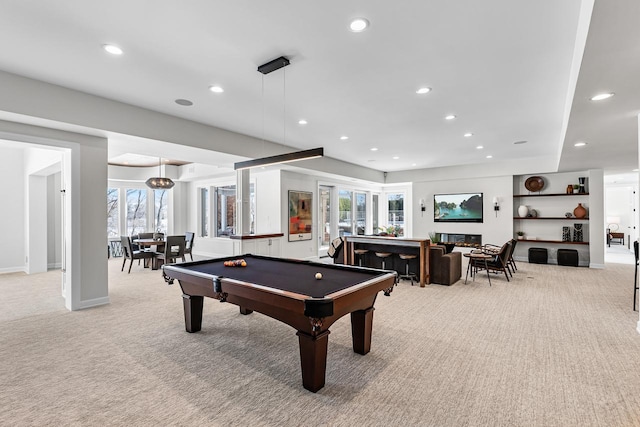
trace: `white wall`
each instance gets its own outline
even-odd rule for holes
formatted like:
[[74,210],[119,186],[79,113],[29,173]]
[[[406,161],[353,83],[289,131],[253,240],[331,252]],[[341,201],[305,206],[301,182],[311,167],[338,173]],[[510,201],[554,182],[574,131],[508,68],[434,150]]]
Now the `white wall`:
[[25,235],[26,202],[25,197],[24,150],[16,148],[8,148],[2,147],[2,166],[0,170],[0,182],[11,183],[11,185],[6,185],[3,191],[2,202],[2,208],[0,208],[0,233],[7,242],[11,242],[11,244],[0,245],[0,273],[9,272],[25,271],[26,267],[25,258],[26,254]]
[[256,193],[256,234],[264,234],[285,232],[286,228],[282,229],[281,215],[286,215],[287,210],[281,211],[280,194],[280,183],[281,177],[280,170],[276,170],[263,172],[254,172],[252,169],[250,178],[255,179]]
[[[414,237],[429,237],[429,232],[465,234],[482,234],[482,243],[502,244],[513,237],[513,222],[512,217],[513,203],[512,199],[513,191],[513,176],[505,176],[470,179],[452,179],[432,181],[419,181],[413,183],[413,201],[425,200],[426,210],[423,215],[418,202],[414,203],[412,209],[413,215]],[[434,223],[434,217],[433,206],[434,194],[451,193],[472,193],[479,192],[483,193],[483,223]],[[492,202],[493,197],[498,197],[500,201],[500,209],[496,215]]]

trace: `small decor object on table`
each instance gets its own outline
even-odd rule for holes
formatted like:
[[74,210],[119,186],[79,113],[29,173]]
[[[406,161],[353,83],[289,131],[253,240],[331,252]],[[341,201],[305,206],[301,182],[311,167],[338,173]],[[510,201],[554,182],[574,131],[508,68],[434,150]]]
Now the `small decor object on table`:
[[581,219],[586,217],[587,212],[586,208],[582,206],[582,203],[578,203],[578,206],[574,209],[573,213],[576,218]]
[[562,241],[566,242],[570,242],[571,240],[570,227],[566,226],[565,225],[562,229]]
[[583,242],[583,224],[575,223],[574,226],[573,242]]

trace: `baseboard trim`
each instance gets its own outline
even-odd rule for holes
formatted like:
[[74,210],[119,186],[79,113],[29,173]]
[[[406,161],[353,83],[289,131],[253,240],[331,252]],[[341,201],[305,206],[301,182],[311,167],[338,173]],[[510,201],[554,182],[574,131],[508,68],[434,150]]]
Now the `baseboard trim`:
[[94,307],[109,304],[110,300],[108,296],[105,297],[97,298],[89,300],[81,301],[79,302],[78,306],[73,308],[74,312],[76,310],[80,310]]
[[21,272],[27,273],[26,266],[21,266],[23,267],[12,267],[0,268],[0,274],[8,273],[12,273]]
[[640,321],[638,321],[637,325],[637,329],[636,329],[639,334],[640,334]]

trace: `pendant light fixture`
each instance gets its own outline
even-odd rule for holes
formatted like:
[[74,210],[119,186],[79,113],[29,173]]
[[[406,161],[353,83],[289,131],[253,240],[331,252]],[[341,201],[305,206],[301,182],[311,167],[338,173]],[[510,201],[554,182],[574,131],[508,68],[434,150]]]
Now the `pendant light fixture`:
[[[312,159],[324,156],[323,147],[313,149],[260,158],[246,161],[238,162],[234,163],[234,170],[248,169],[261,166],[265,166],[284,163],[289,163],[294,161]],[[290,61],[286,58],[282,56],[257,67],[257,71],[265,75],[289,65]],[[283,129],[286,129],[286,114],[283,114],[285,122]],[[283,137],[283,146],[286,143],[284,135]],[[264,122],[263,124],[263,136],[264,134]]]
[[159,157],[159,176],[150,178],[146,181],[146,185],[152,189],[171,189],[175,184],[170,178],[162,177],[162,169],[161,164],[162,160]]

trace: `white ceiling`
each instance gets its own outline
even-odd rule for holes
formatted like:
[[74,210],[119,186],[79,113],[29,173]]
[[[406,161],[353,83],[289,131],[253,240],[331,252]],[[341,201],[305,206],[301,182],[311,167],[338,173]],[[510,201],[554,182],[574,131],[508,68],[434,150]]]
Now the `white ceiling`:
[[[635,81],[640,74],[639,29],[640,4],[637,0],[597,1],[582,59],[591,1],[569,0],[476,0],[434,1],[430,0],[310,2],[283,0],[277,2],[196,0],[187,3],[164,0],[91,2],[84,0],[33,1],[3,0],[0,21],[0,69],[33,78],[302,149],[324,147],[326,155],[382,171],[392,171],[537,158],[541,166],[571,170],[599,167],[627,173],[638,166],[637,115],[640,111],[640,87]],[[110,158],[130,154],[165,157],[186,162],[203,157],[167,146],[143,153],[131,138],[121,140],[116,135],[110,143]],[[288,67],[264,76],[256,71],[259,65],[282,55],[292,60]],[[359,15],[368,19],[372,26],[362,34],[348,31],[348,22]],[[615,97],[595,105],[588,97],[600,91],[616,91]],[[101,49],[104,43],[118,44],[126,53],[116,58]],[[173,101],[182,97],[195,104],[184,108]],[[223,94],[210,93],[209,85],[223,86]],[[423,96],[414,92],[423,85],[433,91]],[[572,146],[579,139],[589,143],[580,151]],[[443,120],[446,114],[458,115],[454,121]],[[302,117],[310,122],[304,127],[296,123]],[[228,167],[233,157],[221,160]]]

